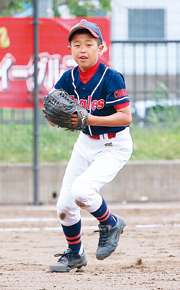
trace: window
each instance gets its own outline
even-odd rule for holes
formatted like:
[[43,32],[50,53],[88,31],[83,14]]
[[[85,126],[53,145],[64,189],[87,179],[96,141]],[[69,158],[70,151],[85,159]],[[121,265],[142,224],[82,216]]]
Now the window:
[[145,39],[143,38],[150,39],[163,39],[164,37],[164,9],[129,9],[128,14],[128,33],[129,39]]

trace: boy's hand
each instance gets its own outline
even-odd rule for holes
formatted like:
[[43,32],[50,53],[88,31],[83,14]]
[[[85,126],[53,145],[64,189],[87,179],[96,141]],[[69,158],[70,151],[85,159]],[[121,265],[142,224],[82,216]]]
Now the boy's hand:
[[71,122],[74,127],[76,127],[77,126],[78,118],[77,114],[73,114],[71,118]]

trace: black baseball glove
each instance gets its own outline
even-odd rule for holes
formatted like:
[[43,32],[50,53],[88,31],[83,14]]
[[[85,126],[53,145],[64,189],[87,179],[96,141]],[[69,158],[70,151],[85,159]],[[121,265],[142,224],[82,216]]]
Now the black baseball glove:
[[[82,130],[87,126],[88,116],[88,112],[73,100],[69,94],[62,89],[57,89],[48,94],[45,100],[43,112],[48,121],[52,122],[60,127],[68,129],[72,131],[78,130]],[[73,114],[77,114],[78,119],[76,127],[72,125],[71,120],[71,118]]]

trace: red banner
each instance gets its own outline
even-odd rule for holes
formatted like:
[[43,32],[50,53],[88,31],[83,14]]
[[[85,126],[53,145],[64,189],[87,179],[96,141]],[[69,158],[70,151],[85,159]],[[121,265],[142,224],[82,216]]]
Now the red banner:
[[[34,73],[34,31],[33,18],[5,18],[0,18],[0,108],[28,108],[33,107]],[[40,18],[38,27],[39,33],[39,47],[38,70],[39,99],[43,99],[49,90],[50,91],[63,72],[77,65],[74,61],[67,47],[69,44],[67,39],[69,31],[73,25],[80,21],[80,18],[65,19],[57,18]],[[110,20],[106,18],[85,18],[89,21],[97,23],[101,30],[105,46],[104,52],[100,57],[100,61],[110,66]],[[42,101],[40,101],[40,105],[42,105]]]

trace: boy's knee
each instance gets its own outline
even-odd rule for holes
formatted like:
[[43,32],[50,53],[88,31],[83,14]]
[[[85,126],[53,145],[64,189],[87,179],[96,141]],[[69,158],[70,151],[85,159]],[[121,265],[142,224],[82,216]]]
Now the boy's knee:
[[102,202],[102,198],[100,194],[98,194],[97,189],[93,187],[88,183],[83,182],[76,180],[73,184],[71,189],[71,193],[76,204],[78,206],[82,209],[84,209],[88,211],[89,212],[93,212],[95,211],[101,206]]
[[83,209],[84,208],[86,208],[87,204],[87,200],[86,196],[87,190],[87,185],[81,182],[77,181],[75,181],[72,186],[71,191],[73,197],[76,203],[79,207]]
[[58,217],[60,220],[64,220],[66,217],[67,209],[65,205],[63,205],[63,203],[58,202],[57,205],[57,213]]

